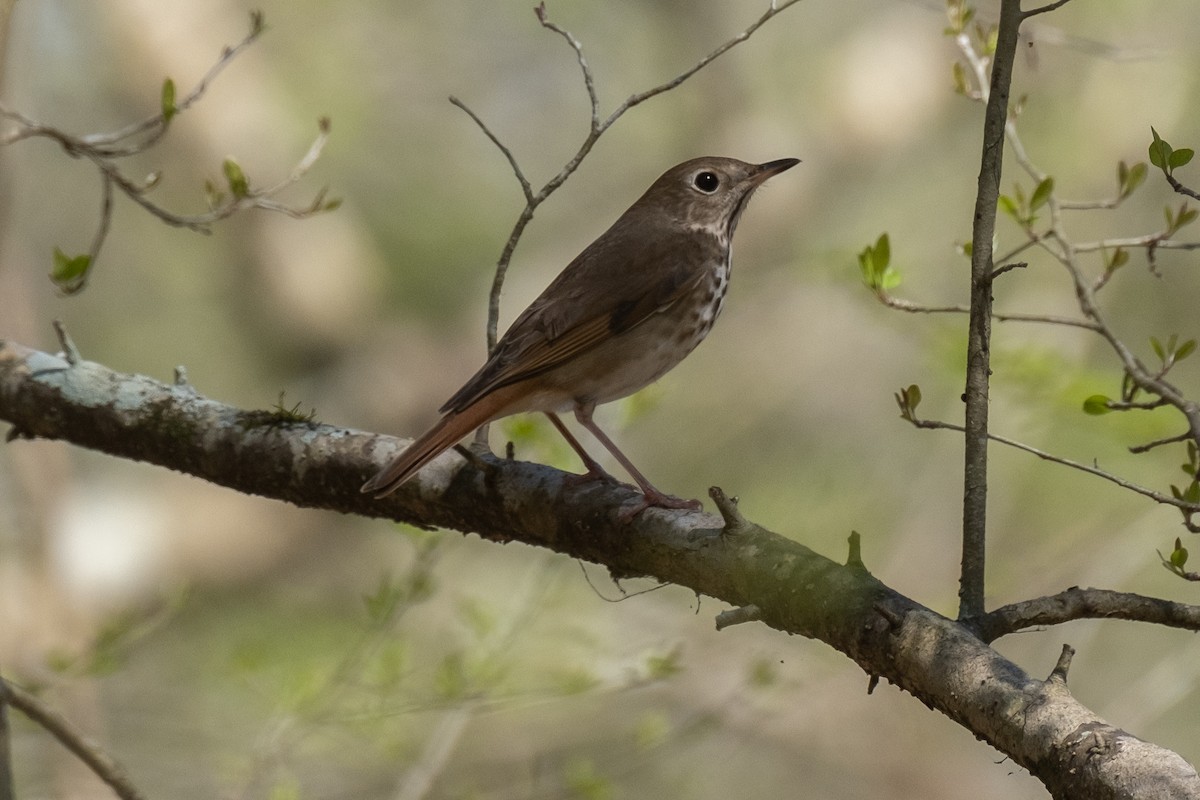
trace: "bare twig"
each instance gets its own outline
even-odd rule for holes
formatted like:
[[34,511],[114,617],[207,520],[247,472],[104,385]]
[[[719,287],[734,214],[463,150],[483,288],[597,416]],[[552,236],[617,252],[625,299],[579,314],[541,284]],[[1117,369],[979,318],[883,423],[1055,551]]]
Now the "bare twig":
[[[1200,513],[1200,504],[1192,503],[1169,496],[1132,482],[1092,465],[1088,465],[1046,452],[1025,443],[989,432],[987,435],[989,440],[1032,454],[1041,459],[1085,472],[1109,481],[1117,485],[1165,505],[1170,505],[1189,513]],[[954,423],[910,417],[909,419],[917,428],[949,430],[965,433],[964,426]]]
[[5,681],[5,691],[8,703],[44,729],[81,760],[123,800],[143,800],[144,796],[134,785],[122,766],[100,748],[95,742],[78,730],[65,718],[44,704],[40,700],[11,682]]
[[1175,192],[1194,199],[1200,200],[1200,193],[1184,185],[1180,182],[1171,174],[1167,173],[1165,177],[1169,184]]
[[1026,19],[1034,16],[1052,11],[1065,5],[1069,0],[1057,0],[1043,6],[1023,12],[1022,19]]
[[[1096,332],[1097,326],[1091,321],[1053,315],[1017,313],[999,313],[993,312],[993,319],[1002,322],[1022,322],[1076,327]],[[894,296],[886,292],[877,291],[876,295],[881,302],[890,308],[908,313],[931,314],[968,314],[970,310],[967,306],[958,305],[948,306],[927,306]]]
[[1185,442],[1191,439],[1191,432],[1185,432],[1185,433],[1156,440],[1139,445],[1130,446],[1128,449],[1130,453],[1137,454],[1145,453],[1160,446]]
[[309,205],[300,207],[283,204],[272,198],[303,177],[319,157],[328,139],[330,125],[327,119],[319,120],[319,133],[307,152],[286,178],[266,188],[245,187],[244,191],[231,190],[228,196],[219,195],[206,213],[190,215],[178,214],[149,199],[148,194],[157,182],[157,173],[144,183],[125,176],[118,163],[120,159],[144,152],[156,144],[165,134],[175,116],[195,104],[204,94],[210,84],[235,57],[257,40],[265,28],[261,14],[251,13],[251,31],[238,44],[225,48],[218,60],[187,95],[177,102],[165,102],[157,114],[112,132],[75,136],[50,125],[42,124],[0,103],[0,116],[16,123],[16,130],[0,138],[0,146],[10,145],[28,138],[42,137],[57,142],[70,156],[90,159],[102,176],[103,194],[99,226],[88,254],[88,266],[79,274],[56,281],[61,291],[70,294],[80,291],[85,285],[110,228],[113,211],[114,188],[167,225],[209,234],[212,224],[249,208],[257,208],[300,218],[333,209],[337,203],[326,203],[323,189]]

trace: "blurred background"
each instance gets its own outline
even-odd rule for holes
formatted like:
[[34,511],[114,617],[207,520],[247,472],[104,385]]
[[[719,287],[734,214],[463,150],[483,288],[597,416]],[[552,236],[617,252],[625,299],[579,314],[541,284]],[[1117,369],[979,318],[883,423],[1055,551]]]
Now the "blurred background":
[[[45,698],[116,754],[148,796],[258,798],[942,797],[1043,798],[1042,785],[956,725],[888,685],[867,696],[867,676],[827,646],[749,625],[715,633],[720,603],[648,582],[613,583],[602,569],[529,548],[295,508],[57,443],[19,441],[0,449],[0,666],[8,678],[44,688]],[[85,253],[100,217],[96,171],[41,139],[0,150],[0,336],[55,351],[51,319],[62,319],[87,359],[165,380],[182,364],[200,393],[249,409],[300,403],[325,423],[413,436],[481,361],[491,272],[523,202],[505,159],[447,96],[459,96],[508,144],[537,188],[573,155],[587,129],[588,103],[572,51],[537,24],[530,2],[443,0],[341,4],[298,1],[20,0],[13,14],[1,97],[12,109],[75,133],[108,131],[155,112],[164,76],[186,93],[262,8],[269,32],[233,62],[157,148],[126,165],[132,177],[163,169],[157,201],[183,214],[204,211],[203,181],[221,182],[221,160],[233,155],[257,185],[285,177],[329,115],[334,133],[323,158],[286,199],[302,206],[324,185],[342,208],[305,222],[257,211],[228,220],[207,237],[166,227],[120,197],[108,241],[83,295],[60,297],[47,277],[53,248]],[[503,298],[501,329],[668,166],[701,154],[804,161],[760,192],[739,227],[734,285],[714,336],[662,382],[599,418],[661,489],[698,498],[714,483],[739,496],[746,515],[839,561],[856,529],[868,567],[884,581],[946,615],[956,611],[962,449],[956,434],[915,430],[898,418],[893,392],[919,383],[924,417],[960,420],[965,317],[907,315],[883,308],[862,285],[855,253],[888,231],[904,297],[928,304],[966,303],[967,263],[955,247],[969,238],[983,108],[952,92],[953,47],[941,3],[804,0],[679,88],[631,111],[602,138],[576,175],[539,210],[516,251]],[[1188,1],[1072,3],[1028,26],[1013,93],[1029,95],[1019,124],[1030,155],[1070,200],[1113,197],[1118,161],[1144,161],[1152,124],[1176,147],[1196,146],[1200,18]],[[989,607],[1083,584],[1197,602],[1196,590],[1163,570],[1158,559],[1183,532],[1177,514],[1098,480],[995,446],[991,456]],[[1181,481],[1182,448],[1134,458],[1125,447],[1180,430],[1171,413],[1085,417],[1084,397],[1119,392],[1119,371],[1099,340],[1076,330],[997,324],[992,430],[1160,489]],[[1064,641],[1077,647],[1071,686],[1082,702],[1127,730],[1199,760],[1200,643],[1189,633],[1123,623],[1082,622],[1006,638],[997,647],[1036,677],[1048,674]],[[551,0],[548,15],[583,42],[605,114],[628,95],[669,79],[758,18],[766,2],[647,0],[619,5]],[[1102,295],[1115,329],[1147,359],[1149,335],[1196,337],[1197,255],[1161,251],[1157,278],[1137,252]],[[15,764],[21,797],[108,797],[48,736],[16,719]],[[1154,174],[1121,210],[1073,213],[1064,224],[1077,241],[1155,232],[1177,200]],[[1030,268],[1007,274],[996,288],[997,310],[1072,315],[1074,297],[1062,268],[1029,250]],[[542,419],[499,425],[492,444],[515,439],[519,456],[579,469]],[[1195,364],[1186,361],[1172,376],[1193,398],[1200,390]],[[1023,234],[1002,222],[997,249],[1007,252]],[[1004,186],[1023,178],[1009,157]]]

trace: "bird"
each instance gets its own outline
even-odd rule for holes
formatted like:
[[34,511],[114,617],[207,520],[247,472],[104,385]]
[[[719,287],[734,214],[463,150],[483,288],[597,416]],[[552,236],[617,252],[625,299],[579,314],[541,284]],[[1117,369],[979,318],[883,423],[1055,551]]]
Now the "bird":
[[573,481],[615,480],[590,456],[558,415],[571,410],[579,424],[596,438],[639,486],[642,500],[620,512],[627,521],[649,508],[699,509],[700,502],[668,495],[655,488],[592,419],[596,406],[625,397],[656,381],[682,361],[707,336],[722,309],[729,284],[733,233],[754,191],[768,179],[800,163],[791,157],[758,164],[713,156],[690,159],[667,170],[611,226],[576,257],[516,319],[492,350],[484,365],[438,410],[442,418],[363,485],[360,491],[384,498],[414,476],[420,469],[472,431],[496,419],[523,412],[543,412],[581,458],[586,471]]

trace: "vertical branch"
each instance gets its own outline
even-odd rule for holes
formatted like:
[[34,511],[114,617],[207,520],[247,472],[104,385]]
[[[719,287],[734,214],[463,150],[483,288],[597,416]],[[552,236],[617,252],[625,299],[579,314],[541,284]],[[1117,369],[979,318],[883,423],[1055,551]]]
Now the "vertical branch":
[[1020,0],[1002,0],[997,40],[985,113],[981,161],[972,231],[971,281],[966,383],[964,395],[965,408],[963,533],[959,601],[959,619],[974,617],[984,612],[987,476],[988,416],[992,306],[993,241],[1001,176],[1010,87],[1021,18]]

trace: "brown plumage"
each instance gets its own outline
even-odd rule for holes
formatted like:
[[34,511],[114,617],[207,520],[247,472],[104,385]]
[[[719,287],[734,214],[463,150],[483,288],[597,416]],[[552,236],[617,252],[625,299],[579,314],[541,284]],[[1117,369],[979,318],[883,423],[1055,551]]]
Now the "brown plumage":
[[649,506],[697,507],[699,503],[665,495],[653,487],[592,421],[594,406],[629,395],[654,381],[678,364],[707,334],[720,311],[728,283],[732,234],[752,192],[768,178],[799,163],[792,158],[756,165],[728,158],[710,157],[690,160],[667,171],[602,235],[573,260],[507,330],[482,368],[440,408],[443,418],[361,488],[380,497],[395,490],[431,460],[482,424],[519,412],[544,411],[584,461],[588,478],[607,475],[567,430],[556,413],[570,409],[636,480],[644,495],[643,503],[623,516],[630,517]]

